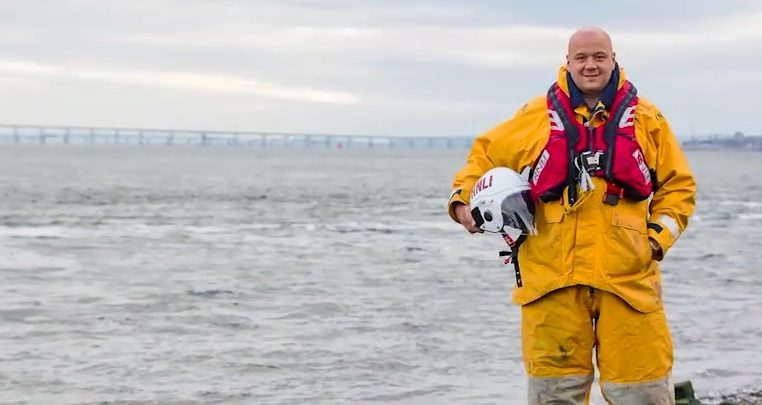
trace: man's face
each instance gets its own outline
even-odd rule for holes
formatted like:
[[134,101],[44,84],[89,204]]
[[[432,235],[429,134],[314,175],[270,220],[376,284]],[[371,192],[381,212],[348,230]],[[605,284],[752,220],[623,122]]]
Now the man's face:
[[569,52],[567,56],[567,68],[571,75],[574,82],[581,91],[586,94],[596,94],[602,91],[609,81],[615,65],[615,56],[608,37],[594,33],[586,33],[572,38],[569,44]]

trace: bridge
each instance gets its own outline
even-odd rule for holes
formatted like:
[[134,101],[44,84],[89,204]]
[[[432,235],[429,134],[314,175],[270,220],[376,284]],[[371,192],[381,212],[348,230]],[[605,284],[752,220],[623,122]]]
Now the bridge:
[[210,147],[215,146],[265,148],[279,147],[326,148],[442,148],[446,149],[469,148],[473,141],[473,137],[419,136],[381,136],[318,134],[266,132],[159,129],[68,126],[26,125],[0,124],[0,145],[4,144],[27,145],[31,144],[44,145],[50,144],[67,145],[122,145],[145,146],[191,146]]

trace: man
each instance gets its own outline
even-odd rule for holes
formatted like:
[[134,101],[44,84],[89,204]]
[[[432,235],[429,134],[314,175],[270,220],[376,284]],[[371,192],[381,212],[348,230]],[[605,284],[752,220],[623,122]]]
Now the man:
[[528,378],[530,404],[587,404],[593,379],[593,348],[596,354],[603,396],[613,404],[674,404],[674,394],[671,373],[673,361],[672,343],[662,304],[659,263],[687,226],[694,209],[696,186],[688,164],[663,114],[652,104],[639,96],[617,63],[609,35],[599,28],[583,28],[574,33],[569,40],[567,61],[547,95],[531,100],[511,118],[476,139],[464,167],[455,176],[448,214],[472,233],[480,232],[469,209],[469,196],[476,181],[490,168],[504,166],[519,172],[531,168],[529,183],[535,202],[536,235],[529,235],[518,251],[522,283],[514,288],[513,301],[522,306],[522,349]]

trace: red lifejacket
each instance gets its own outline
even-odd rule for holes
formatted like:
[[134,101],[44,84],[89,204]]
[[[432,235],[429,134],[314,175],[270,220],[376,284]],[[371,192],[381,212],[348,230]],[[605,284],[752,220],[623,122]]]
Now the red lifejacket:
[[[610,204],[617,204],[620,197],[624,197],[634,201],[641,201],[647,199],[653,191],[652,174],[645,160],[642,150],[635,137],[634,119],[638,101],[636,89],[630,82],[626,81],[617,92],[610,110],[609,118],[605,124],[594,128],[577,122],[571,100],[555,82],[549,89],[547,99],[551,130],[548,142],[533,166],[530,178],[530,188],[533,199],[547,202],[559,199],[565,187],[571,184],[575,186],[583,169],[591,175],[605,178],[608,183],[606,195],[604,201]],[[577,199],[577,186],[568,187],[568,201],[572,206]]]

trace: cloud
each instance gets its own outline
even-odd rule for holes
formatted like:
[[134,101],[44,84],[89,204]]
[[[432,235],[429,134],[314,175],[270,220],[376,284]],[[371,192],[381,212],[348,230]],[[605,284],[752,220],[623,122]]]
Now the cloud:
[[[224,26],[202,29],[112,34],[105,39],[123,44],[164,47],[173,46],[208,48],[233,47],[251,51],[266,51],[274,55],[299,55],[305,59],[318,57],[331,59],[351,65],[381,60],[427,60],[463,64],[469,66],[486,68],[519,69],[546,67],[550,64],[563,63],[567,39],[573,31],[572,27],[517,24],[506,27],[480,27],[435,25],[413,26],[366,25],[333,27],[328,26],[246,25],[233,23]],[[641,64],[647,65],[651,57],[658,56],[660,60],[679,59],[687,52],[699,54],[708,47],[726,46],[725,52],[754,50],[762,39],[762,13],[753,13],[670,26],[656,30],[612,29],[616,48],[645,60]]]
[[665,51],[689,51],[703,54],[707,47],[727,46],[733,49],[742,49],[757,50],[759,41],[762,40],[762,12],[748,14],[727,16],[703,21],[678,24],[673,25],[670,29],[651,31],[621,31],[613,30],[615,45],[619,47],[624,47],[634,51],[663,53]]
[[247,78],[229,75],[143,70],[128,70],[103,67],[70,65],[57,65],[26,61],[0,60],[0,72],[17,75],[44,78],[61,78],[107,82],[130,85],[140,85],[166,87],[188,90],[236,94],[247,94],[276,99],[306,102],[337,104],[353,104],[358,102],[358,97],[351,93],[301,88],[261,82]]
[[[465,3],[453,0],[370,0],[277,0],[135,0],[116,4],[94,0],[60,0],[43,9],[21,0],[11,0],[0,19],[6,36],[0,35],[0,73],[28,83],[6,91],[15,79],[0,82],[6,92],[39,107],[42,96],[27,85],[34,80],[53,97],[96,97],[105,102],[115,91],[120,101],[128,91],[134,108],[118,112],[132,120],[144,119],[144,125],[169,117],[158,115],[168,107],[156,101],[170,92],[206,115],[172,112],[172,121],[187,114],[209,126],[217,120],[223,128],[235,120],[237,126],[287,131],[291,129],[370,133],[422,132],[463,133],[463,126],[485,128],[509,115],[529,98],[543,92],[564,60],[567,38],[576,27],[599,21],[610,28],[619,59],[643,94],[681,117],[673,123],[682,128],[711,122],[717,99],[732,99],[736,105],[755,106],[746,87],[758,82],[757,68],[762,61],[762,9],[758,3],[741,0],[692,2],[692,7],[655,0],[645,0],[642,6],[621,14],[621,5],[604,3],[581,14],[549,13],[531,2],[509,4],[492,0]],[[759,127],[757,121],[735,113],[733,126]],[[204,93],[202,97],[187,97],[190,91]]]

